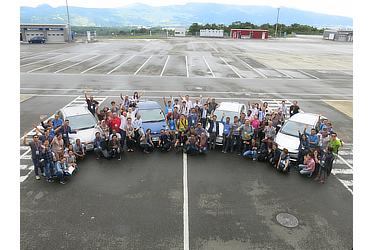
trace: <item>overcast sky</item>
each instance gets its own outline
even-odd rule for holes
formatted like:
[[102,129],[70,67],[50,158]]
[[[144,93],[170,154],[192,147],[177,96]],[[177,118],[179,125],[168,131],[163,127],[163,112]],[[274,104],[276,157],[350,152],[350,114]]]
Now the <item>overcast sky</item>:
[[[230,4],[251,5],[263,5],[275,7],[286,7],[293,8],[327,14],[347,16],[348,17],[353,17],[353,0],[277,0],[209,0],[137,0],[68,0],[69,6],[73,6],[97,8],[105,8],[122,7],[132,3],[142,3],[155,6],[179,4],[183,4],[191,2],[206,2]],[[65,0],[18,0],[21,6],[30,6],[34,7],[40,4],[46,3],[54,7],[65,5]]]

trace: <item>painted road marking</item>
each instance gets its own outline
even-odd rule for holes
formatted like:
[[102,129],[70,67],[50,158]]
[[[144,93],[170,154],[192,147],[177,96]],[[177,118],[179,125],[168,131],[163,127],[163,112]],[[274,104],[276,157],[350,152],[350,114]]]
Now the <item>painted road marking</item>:
[[[52,53],[41,54],[35,53],[37,54],[38,54],[38,55],[27,57],[20,59],[20,61],[29,59],[37,57],[40,57],[51,54]],[[62,54],[60,53],[55,53],[58,54]]]
[[41,62],[49,60],[53,58],[54,58],[65,55],[66,54],[61,54],[59,55],[53,56],[48,58],[37,61],[22,65],[19,66],[22,67],[23,67],[35,64]]
[[33,94],[21,94],[20,97],[20,103],[24,102],[25,101],[26,101],[34,96]]
[[331,173],[335,175],[338,174],[346,174],[353,175],[353,169],[332,169]]
[[216,77],[213,72],[211,68],[207,62],[205,56],[203,56],[203,59],[205,63],[209,69],[214,79],[215,77],[216,79]]
[[321,79],[317,77],[302,70],[298,69],[295,70],[297,71],[314,79],[320,80]]
[[160,76],[162,76],[164,72],[170,57],[169,55],[168,55],[165,63],[161,72]]
[[256,69],[240,58],[238,57],[239,60],[250,69],[254,71],[258,74],[264,78],[268,78],[265,74],[260,71]]
[[57,73],[63,71],[72,67],[80,64],[87,61],[97,57],[99,57],[99,55],[95,55],[95,56],[89,58],[82,61],[78,62],[74,64],[59,70],[58,70],[53,73]]
[[110,74],[116,70],[129,61],[135,57],[135,55],[132,55],[132,56],[128,58],[113,69],[107,73],[105,74]]
[[222,58],[223,57],[218,57],[229,67],[230,67],[230,68],[239,78],[243,78],[235,69],[234,67],[226,62],[227,61]]
[[342,180],[338,178],[339,182],[341,182],[346,189],[353,195],[353,192],[351,188],[350,189],[351,185],[353,188],[353,181],[350,181]]
[[187,154],[185,153],[183,153],[183,184],[184,202],[183,206],[184,230],[184,250],[189,250],[189,226],[188,201],[188,177],[187,179],[188,174],[187,163]]
[[186,76],[189,77],[188,65],[188,61],[187,56],[186,54],[185,58],[186,72]]
[[152,57],[152,54],[140,67],[134,74],[134,76],[141,70]]
[[208,42],[207,43],[208,45],[218,53],[220,52]]
[[348,101],[346,100],[322,100],[326,103],[344,114],[352,118],[353,118],[353,101],[349,100]]
[[104,60],[104,61],[89,68],[81,72],[80,74],[82,74],[86,73],[86,72],[91,70],[99,66],[112,59],[120,55],[115,55],[115,56],[108,58],[110,59]]
[[274,70],[287,77],[292,79],[296,77],[294,77],[284,72],[274,68],[271,68]]
[[45,68],[55,65],[62,62],[70,60],[77,57],[81,56],[81,54],[79,54],[79,55],[68,58],[54,63],[50,64],[34,69],[31,70],[26,73],[29,73]]

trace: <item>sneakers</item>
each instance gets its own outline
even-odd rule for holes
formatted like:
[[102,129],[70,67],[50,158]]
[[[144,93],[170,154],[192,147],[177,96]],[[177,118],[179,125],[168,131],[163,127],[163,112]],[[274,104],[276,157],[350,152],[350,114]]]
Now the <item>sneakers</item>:
[[47,182],[49,183],[53,183],[55,181],[52,179],[48,179]]
[[46,175],[45,172],[42,173],[43,177],[47,176]]
[[67,183],[63,181],[58,182],[63,185],[65,185]]
[[40,176],[36,175],[38,176],[35,176],[36,180],[40,180]]

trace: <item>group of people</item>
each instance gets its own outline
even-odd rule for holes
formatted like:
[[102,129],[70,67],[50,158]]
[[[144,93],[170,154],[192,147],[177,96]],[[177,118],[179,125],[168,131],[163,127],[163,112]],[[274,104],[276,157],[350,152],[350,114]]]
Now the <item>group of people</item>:
[[[95,134],[94,151],[97,159],[103,158],[121,160],[122,152],[126,151],[130,153],[138,149],[147,154],[157,149],[166,152],[174,149],[178,151],[182,150],[188,154],[204,154],[211,150],[215,150],[219,133],[220,123],[223,128],[222,153],[234,153],[260,161],[267,161],[280,171],[287,173],[290,169],[290,157],[287,149],[279,150],[274,140],[276,133],[287,118],[299,112],[299,107],[296,100],[288,109],[284,100],[276,110],[270,110],[267,102],[262,103],[248,102],[247,112],[231,118],[223,113],[218,117],[215,113],[218,104],[214,98],[207,98],[204,103],[202,96],[193,100],[187,95],[168,99],[164,98],[166,126],[155,139],[150,128],[144,131],[140,112],[138,112],[137,105],[143,93],[134,92],[132,96],[127,96],[120,95],[121,103],[111,102],[111,106],[100,109],[99,104],[92,96],[88,97],[85,93],[88,110],[97,117],[102,131]],[[42,124],[44,131],[37,129],[38,133],[29,144],[31,148],[36,178],[40,179],[37,169],[44,165],[44,172],[49,182],[51,178],[51,169],[55,172],[63,185],[64,169],[71,167],[77,168],[76,161],[84,158],[86,153],[84,145],[78,139],[73,147],[69,142],[69,133],[75,133],[69,126],[69,120],[62,121],[57,115],[54,119]],[[301,174],[308,174],[315,173],[317,168],[317,179],[323,183],[330,172],[334,158],[333,153],[337,153],[341,144],[337,143],[336,134],[333,132],[331,122],[323,121],[318,132],[313,129],[309,135],[305,130],[300,135],[300,142],[298,162],[298,167]],[[42,158],[44,163],[40,164]]]

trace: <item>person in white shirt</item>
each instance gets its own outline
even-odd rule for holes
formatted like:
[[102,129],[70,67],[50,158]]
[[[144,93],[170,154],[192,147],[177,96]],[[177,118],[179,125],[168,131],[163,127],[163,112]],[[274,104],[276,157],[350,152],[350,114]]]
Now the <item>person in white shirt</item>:
[[278,108],[278,112],[281,112],[284,118],[288,118],[287,117],[288,110],[284,100],[283,100]]
[[127,115],[125,111],[124,110],[120,116],[121,123],[119,128],[120,130],[120,143],[122,148],[124,148],[125,141],[126,135],[126,131],[127,119]]
[[179,110],[181,114],[185,115],[186,117],[189,113],[189,110],[185,100],[184,101],[183,99],[182,104]]
[[177,108],[178,113],[180,109],[180,106],[178,98],[174,99],[172,97],[172,99],[174,103],[173,107],[175,108],[176,106]]
[[132,120],[133,121],[134,121],[136,116],[136,112],[132,110],[134,109],[131,107],[129,107],[127,114],[127,119],[129,116]]
[[250,117],[252,120],[255,115],[259,116],[258,115],[258,108],[257,108],[255,103],[252,103],[251,106],[249,101],[248,103],[249,109],[251,112],[251,117]]
[[141,133],[140,132],[141,128],[142,130],[142,121],[140,113],[137,113],[136,118],[133,120],[132,125],[133,126],[136,140],[138,139]]
[[182,102],[185,101],[186,103],[186,104],[188,111],[187,116],[189,112],[194,106],[192,102],[189,98],[189,95],[185,95],[184,99],[182,96],[180,96],[182,100]]

